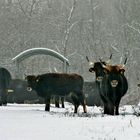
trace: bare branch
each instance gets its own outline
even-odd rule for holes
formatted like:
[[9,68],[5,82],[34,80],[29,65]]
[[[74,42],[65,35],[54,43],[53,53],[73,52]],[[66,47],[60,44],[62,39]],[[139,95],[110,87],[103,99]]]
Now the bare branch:
[[79,21],[75,21],[77,22],[72,23],[70,27],[69,28],[69,32],[74,26],[75,25],[78,23],[79,23]]
[[122,27],[126,26],[135,31],[139,33],[140,35],[140,30],[138,29],[137,29],[131,25],[128,24],[130,23],[125,23],[127,24],[122,25]]
[[68,22],[70,23],[72,17],[76,6],[76,2],[78,1],[74,0],[73,5],[72,7],[68,18],[67,21]]
[[39,4],[40,0],[32,0],[31,6],[30,9],[29,15],[32,16],[34,8],[35,8],[35,6]]
[[48,63],[49,69],[50,74],[52,71],[50,61],[48,61],[49,65]]
[[54,70],[57,74],[58,71],[56,67],[54,67]]
[[29,14],[31,17],[32,15],[33,9],[36,2],[36,0],[32,0],[31,8]]
[[116,46],[118,45],[117,42],[116,44],[112,45],[114,44],[111,44],[111,48],[113,48],[116,52],[120,52]]
[[20,0],[18,0],[18,3],[20,7],[20,9],[23,13],[25,16],[26,17],[29,19],[29,17],[25,11],[22,5]]
[[58,47],[56,43],[55,46],[55,47],[59,53],[61,53],[60,49]]
[[73,5],[70,11],[70,13],[66,22],[66,28],[65,32],[64,41],[62,43],[64,47],[64,56],[66,56],[66,52],[67,54],[66,50],[67,52],[67,44],[69,36],[70,30],[71,29],[70,26],[71,19],[74,13],[74,11],[76,7],[76,2],[78,1],[74,0]]
[[69,55],[67,55],[67,59],[68,58],[76,54],[78,52],[76,51],[75,51]]
[[120,58],[120,65],[122,63],[123,57],[123,53]]

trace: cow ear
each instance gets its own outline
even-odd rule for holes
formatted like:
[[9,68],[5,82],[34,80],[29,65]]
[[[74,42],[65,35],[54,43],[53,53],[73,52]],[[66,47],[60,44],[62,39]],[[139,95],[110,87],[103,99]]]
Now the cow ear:
[[94,68],[89,68],[89,72],[94,73],[95,72]]
[[36,78],[36,82],[39,82],[40,78],[40,76],[37,76]]

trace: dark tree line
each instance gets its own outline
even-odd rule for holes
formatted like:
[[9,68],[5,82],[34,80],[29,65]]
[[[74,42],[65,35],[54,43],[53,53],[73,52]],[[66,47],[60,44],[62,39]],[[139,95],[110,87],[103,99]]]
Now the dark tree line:
[[[15,65],[11,61],[11,59],[21,52],[27,49],[37,47],[46,47],[59,52],[68,58],[71,64],[70,72],[75,72],[81,74],[86,81],[91,81],[95,78],[88,71],[88,65],[85,56],[88,56],[92,61],[97,61],[101,58],[107,60],[111,53],[113,55],[111,64],[122,63],[128,56],[128,61],[126,67],[126,73],[129,83],[129,93],[133,93],[138,95],[138,89],[137,85],[140,81],[139,65],[140,61],[139,55],[140,51],[140,13],[139,15],[140,4],[140,0],[108,0],[104,1],[96,0],[23,0],[0,0],[0,65],[8,68],[14,77]],[[49,56],[34,56],[21,63],[21,69],[26,73],[38,74],[48,72],[62,71],[61,65],[59,61]]]

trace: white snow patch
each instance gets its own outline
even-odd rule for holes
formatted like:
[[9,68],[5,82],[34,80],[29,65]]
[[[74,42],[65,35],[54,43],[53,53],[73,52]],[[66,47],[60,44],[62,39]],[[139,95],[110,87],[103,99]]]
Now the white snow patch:
[[9,104],[5,106],[0,107],[0,140],[42,140],[40,139],[47,140],[126,140],[124,139],[131,140],[140,140],[140,117],[136,117],[133,113],[132,106],[125,106],[120,108],[120,112],[121,112],[119,116],[115,116],[103,115],[101,112],[104,110],[100,107],[87,107],[88,113],[86,114],[82,113],[82,107],[80,106],[78,115],[73,113],[73,106],[69,103],[65,103],[66,107],[65,109],[59,108],[55,108],[53,104],[51,106],[51,112],[44,112],[44,105],[38,104],[29,105],[31,104]]

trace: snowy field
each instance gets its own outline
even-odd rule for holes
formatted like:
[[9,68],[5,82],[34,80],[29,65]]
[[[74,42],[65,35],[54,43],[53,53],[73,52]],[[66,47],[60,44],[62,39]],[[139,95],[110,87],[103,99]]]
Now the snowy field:
[[70,103],[65,103],[66,107],[65,109],[59,108],[55,108],[53,104],[51,106],[51,112],[44,112],[44,105],[36,104],[32,105],[28,104],[8,104],[8,106],[4,106],[0,107],[0,140],[140,140],[140,117],[133,115],[134,110],[133,110],[132,106],[125,106],[122,108],[120,108],[120,112],[121,112],[119,116],[110,116],[102,114],[102,108],[96,107],[87,107],[88,111],[86,115],[82,112],[82,107],[79,108],[79,113],[74,115],[73,111],[73,107]]

